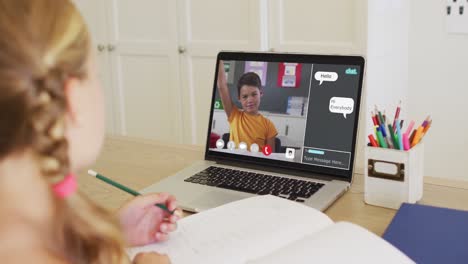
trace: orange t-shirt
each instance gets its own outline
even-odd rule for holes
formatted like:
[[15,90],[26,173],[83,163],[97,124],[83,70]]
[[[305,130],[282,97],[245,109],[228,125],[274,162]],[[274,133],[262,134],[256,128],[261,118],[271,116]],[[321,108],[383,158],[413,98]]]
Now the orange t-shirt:
[[246,142],[249,149],[250,145],[254,143],[258,144],[261,151],[266,144],[267,139],[275,137],[278,133],[273,123],[268,119],[261,114],[255,115],[251,115],[239,110],[236,106],[233,105],[231,113],[228,119],[230,126],[230,140],[235,141],[237,148],[240,142]]

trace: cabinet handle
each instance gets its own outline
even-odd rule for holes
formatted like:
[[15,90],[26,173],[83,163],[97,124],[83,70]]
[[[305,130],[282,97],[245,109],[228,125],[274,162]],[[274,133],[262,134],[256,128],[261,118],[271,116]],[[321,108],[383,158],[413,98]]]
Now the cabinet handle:
[[285,134],[285,136],[288,136],[289,129],[289,125],[286,125]]
[[186,52],[186,48],[183,46],[179,46],[178,49],[179,54],[182,54]]
[[107,48],[109,52],[113,52],[114,51],[116,47],[114,45],[110,44],[106,46],[108,47]]
[[105,45],[101,44],[100,43],[97,47],[97,48],[99,52],[103,52],[105,49],[106,48]]

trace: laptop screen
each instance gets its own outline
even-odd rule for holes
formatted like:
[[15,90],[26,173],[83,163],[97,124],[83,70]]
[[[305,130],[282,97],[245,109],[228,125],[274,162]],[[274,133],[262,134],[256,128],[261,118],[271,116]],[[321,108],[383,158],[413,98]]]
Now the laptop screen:
[[288,54],[270,54],[223,52],[218,55],[212,103],[206,155],[207,159],[223,159],[291,169],[324,174],[350,180],[352,175],[363,73],[364,61],[361,57]]

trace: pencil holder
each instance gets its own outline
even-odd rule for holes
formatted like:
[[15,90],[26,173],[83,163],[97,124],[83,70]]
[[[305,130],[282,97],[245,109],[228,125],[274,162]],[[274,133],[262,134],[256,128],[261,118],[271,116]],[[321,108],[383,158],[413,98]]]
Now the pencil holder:
[[373,147],[367,146],[365,152],[366,167],[365,172],[365,193],[364,197],[365,203],[389,208],[398,209],[403,202],[410,203],[414,203],[418,201],[422,198],[423,192],[424,142],[420,142],[408,151]]

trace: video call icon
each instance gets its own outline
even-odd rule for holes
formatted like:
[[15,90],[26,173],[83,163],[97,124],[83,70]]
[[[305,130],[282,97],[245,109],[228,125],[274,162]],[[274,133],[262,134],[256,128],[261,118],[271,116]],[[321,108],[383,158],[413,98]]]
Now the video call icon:
[[240,142],[239,145],[239,149],[243,151],[246,151],[247,149],[247,143],[243,142]]
[[255,143],[253,143],[250,147],[250,152],[255,153],[259,152],[259,145]]
[[267,156],[271,155],[272,151],[272,147],[269,145],[265,145],[262,150],[263,154]]
[[227,148],[230,150],[234,150],[236,147],[236,145],[234,141],[229,141],[227,145]]
[[219,149],[223,149],[225,144],[223,140],[222,139],[218,139],[216,142],[216,148]]
[[295,155],[295,149],[293,148],[286,148],[285,157],[288,159],[294,159]]

